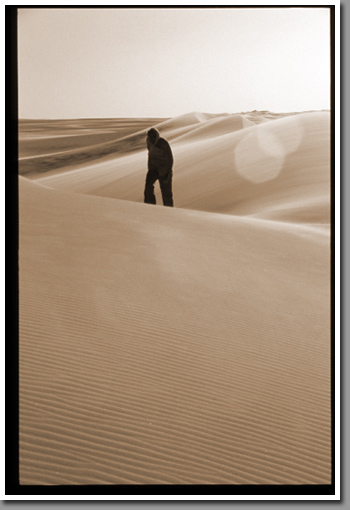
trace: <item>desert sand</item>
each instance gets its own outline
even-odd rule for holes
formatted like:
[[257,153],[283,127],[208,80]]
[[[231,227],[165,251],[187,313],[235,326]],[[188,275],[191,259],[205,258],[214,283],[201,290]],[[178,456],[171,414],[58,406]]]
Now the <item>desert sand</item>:
[[[281,114],[257,111],[217,115],[194,113],[169,119],[100,119],[61,121],[21,121],[19,149],[20,277],[20,484],[70,484],[331,484],[330,183],[330,115],[328,111]],[[147,163],[145,131],[154,125],[170,143],[174,154],[174,208],[163,207],[158,190],[156,206],[142,203]]]

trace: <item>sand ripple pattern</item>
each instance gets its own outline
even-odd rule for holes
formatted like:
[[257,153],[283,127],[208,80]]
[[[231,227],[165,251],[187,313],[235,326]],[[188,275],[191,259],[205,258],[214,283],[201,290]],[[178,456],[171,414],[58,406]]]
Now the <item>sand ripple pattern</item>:
[[321,484],[331,482],[329,271],[329,236],[316,228],[186,210],[161,208],[128,202],[52,190],[20,178],[20,481],[24,484]]

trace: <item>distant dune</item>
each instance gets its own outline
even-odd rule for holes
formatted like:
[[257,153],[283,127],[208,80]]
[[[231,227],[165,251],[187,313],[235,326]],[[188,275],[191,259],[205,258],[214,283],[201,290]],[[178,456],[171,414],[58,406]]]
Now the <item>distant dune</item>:
[[[242,215],[252,215],[267,218],[325,224],[329,223],[330,164],[329,135],[329,112],[312,112],[298,115],[279,116],[274,120],[266,120],[267,114],[263,114],[263,122],[254,123],[251,119],[258,117],[257,113],[247,116],[243,114],[205,118],[198,115],[184,116],[156,124],[160,131],[171,143],[175,157],[174,176],[174,194],[176,207]],[[48,186],[58,189],[139,202],[143,202],[143,188],[147,165],[147,153],[145,147],[145,132],[140,131],[134,135],[91,147],[90,149],[69,151],[69,158],[74,151],[77,164],[66,171],[43,177],[37,174],[32,176]],[[84,158],[87,153],[95,153],[96,159],[90,163],[82,164],[79,158]],[[41,163],[46,164],[49,158],[44,156],[31,159],[33,165]],[[123,146],[120,152],[110,152],[106,160],[107,152]]]
[[[329,484],[331,480],[330,281],[330,149],[329,112],[274,114],[267,112],[246,112],[233,115],[190,114],[170,119],[113,120],[49,121],[26,122],[20,133],[20,173],[19,182],[20,218],[20,479],[22,484]],[[174,176],[175,209],[142,204],[147,161],[145,132],[155,125],[170,142],[175,157]]]
[[[77,120],[65,120],[35,121],[23,120],[19,122],[19,174],[28,176],[43,173],[60,168],[65,168],[100,158],[110,154],[116,154],[138,150],[144,147],[145,131],[155,123],[159,123],[160,119],[79,119]],[[142,143],[140,139],[140,129],[142,134]]]

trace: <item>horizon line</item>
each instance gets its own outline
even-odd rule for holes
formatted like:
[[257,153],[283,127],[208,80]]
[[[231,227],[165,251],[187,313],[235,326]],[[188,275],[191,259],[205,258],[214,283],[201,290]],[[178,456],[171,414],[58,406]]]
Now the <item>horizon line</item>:
[[18,121],[51,120],[105,120],[128,119],[136,120],[139,119],[168,119],[175,118],[187,115],[194,114],[202,113],[212,115],[236,115],[250,113],[265,113],[288,114],[292,114],[313,112],[322,111],[331,111],[331,108],[325,108],[321,109],[315,109],[296,111],[286,111],[258,110],[249,110],[238,112],[231,112],[211,113],[205,112],[193,111],[183,114],[172,116],[131,116],[109,117],[41,117],[18,117]]

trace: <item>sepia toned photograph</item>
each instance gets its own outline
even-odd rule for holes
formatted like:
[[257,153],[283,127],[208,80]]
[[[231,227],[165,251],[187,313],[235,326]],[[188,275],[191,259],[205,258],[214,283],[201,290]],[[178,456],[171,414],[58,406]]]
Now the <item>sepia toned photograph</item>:
[[61,491],[94,486],[97,495],[106,488],[126,486],[130,493],[150,486],[224,488],[228,493],[257,494],[260,486],[270,494],[297,494],[302,486],[305,494],[334,494],[334,349],[332,236],[334,217],[334,5],[210,7],[22,7],[17,9],[18,101],[19,320],[18,356],[18,458],[19,486]]

